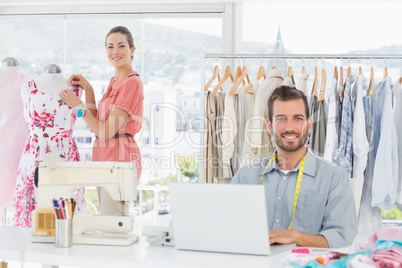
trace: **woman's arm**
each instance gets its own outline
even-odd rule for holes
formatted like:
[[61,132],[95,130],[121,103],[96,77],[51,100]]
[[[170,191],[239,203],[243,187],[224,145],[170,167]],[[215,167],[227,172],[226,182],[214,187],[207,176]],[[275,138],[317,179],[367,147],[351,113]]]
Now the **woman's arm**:
[[97,111],[94,93],[93,87],[91,85],[82,75],[76,74],[74,74],[70,76],[69,81],[70,85],[82,87],[85,93],[85,105],[94,117],[98,116],[97,115]]
[[[90,112],[84,110],[83,118],[86,123],[92,132],[100,139],[105,142],[113,138],[116,133],[125,122],[129,116],[129,115],[126,111],[119,108],[116,108],[111,111],[109,116],[106,122],[101,122],[93,115],[92,111]],[[75,109],[79,107],[83,109],[86,107],[82,102],[71,90],[67,89],[62,91],[60,95],[62,99],[66,104]]]

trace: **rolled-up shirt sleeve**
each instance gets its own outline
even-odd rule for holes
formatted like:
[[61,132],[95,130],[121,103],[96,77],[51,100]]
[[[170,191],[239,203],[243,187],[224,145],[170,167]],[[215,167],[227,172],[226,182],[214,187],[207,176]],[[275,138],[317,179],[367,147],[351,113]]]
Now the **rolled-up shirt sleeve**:
[[332,180],[327,199],[324,212],[321,231],[318,233],[325,237],[328,243],[330,248],[334,248],[343,247],[352,244],[357,232],[357,220],[356,209],[350,179],[346,172],[345,172],[339,168],[332,175],[331,180]]

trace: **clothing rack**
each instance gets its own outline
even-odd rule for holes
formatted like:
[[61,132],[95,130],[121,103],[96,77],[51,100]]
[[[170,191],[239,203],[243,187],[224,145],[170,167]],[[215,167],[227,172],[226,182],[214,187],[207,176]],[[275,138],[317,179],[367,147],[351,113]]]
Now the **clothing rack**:
[[217,58],[240,59],[256,59],[260,58],[265,59],[402,59],[402,55],[396,54],[205,54],[204,58]]
[[[391,59],[402,60],[402,54],[205,54],[202,67],[201,88],[202,95],[201,101],[201,105],[202,113],[206,118],[205,109],[204,87],[206,80],[205,74],[206,75],[205,69],[206,65],[206,59],[226,59],[231,60],[258,59],[270,59],[274,60],[279,59],[287,59],[312,60],[310,59],[316,60],[320,59],[321,60],[326,59],[337,60],[360,60],[364,59],[369,60],[384,60],[385,64],[387,59]],[[205,139],[204,135],[201,135],[201,156],[199,159],[199,182],[203,182],[204,174],[204,145]]]

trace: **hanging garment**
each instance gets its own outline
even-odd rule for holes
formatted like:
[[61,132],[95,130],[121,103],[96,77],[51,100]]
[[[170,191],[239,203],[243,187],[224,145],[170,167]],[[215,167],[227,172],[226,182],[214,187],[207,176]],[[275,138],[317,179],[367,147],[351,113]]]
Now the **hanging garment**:
[[[233,154],[231,159],[231,163],[233,174],[235,174],[240,167],[241,162],[239,157],[241,153],[241,148],[243,141],[243,136],[238,133],[243,133],[243,129],[241,123],[241,115],[242,109],[239,95],[235,95],[235,113],[237,129],[237,133],[234,138],[234,149]],[[231,177],[229,181],[224,181],[224,183],[229,183],[231,179]]]
[[[34,81],[32,80],[23,85],[23,90],[26,94],[27,99],[23,98],[24,106],[24,113],[29,129],[29,133],[22,156],[19,163],[18,174],[15,191],[13,226],[31,227],[31,212],[36,208],[36,188],[34,185],[34,172],[39,163],[46,160],[45,154],[51,152],[55,154],[57,162],[69,162],[80,161],[78,149],[72,134],[72,128],[75,122],[76,117],[72,109],[63,103],[58,93],[45,93],[38,90]],[[86,206],[84,192],[84,188],[78,188],[77,212],[86,212]],[[78,96],[80,95],[78,86],[71,89]]]
[[31,78],[19,68],[13,72],[0,80],[0,93],[2,97],[0,101],[0,169],[1,173],[0,180],[1,185],[0,190],[0,218],[4,207],[13,201],[19,161],[22,153],[27,136],[27,128],[23,114],[23,104],[21,98],[21,85]]
[[206,96],[206,120],[207,128],[205,148],[204,159],[204,181],[207,183],[213,183],[213,178],[218,176],[218,170],[216,141],[216,137],[215,133],[216,131],[215,127],[216,113],[216,107],[214,94],[212,92],[208,92]]
[[251,164],[252,160],[252,154],[250,150],[251,136],[250,130],[250,126],[252,121],[252,117],[254,109],[255,103],[255,98],[257,91],[259,87],[259,83],[257,79],[253,79],[250,83],[254,86],[248,91],[254,94],[242,94],[243,96],[240,101],[247,103],[247,104],[244,108],[243,124],[244,135],[242,159],[242,166],[246,165]]
[[250,128],[251,138],[250,150],[254,157],[262,158],[266,157],[270,155],[274,152],[274,146],[271,140],[271,137],[267,131],[265,122],[268,118],[268,101],[273,91],[283,83],[283,78],[281,72],[277,69],[271,69],[263,83],[259,87],[255,97],[256,100],[251,124]]
[[324,158],[332,162],[336,162],[333,158],[333,153],[338,146],[339,138],[340,135],[338,127],[340,119],[339,114],[339,98],[337,84],[338,86],[338,80],[334,78],[330,94],[329,99],[327,107],[328,110],[327,115],[327,126],[325,146],[324,153]]
[[394,109],[394,117],[398,143],[398,152],[399,168],[398,173],[399,177],[398,181],[397,190],[396,202],[398,206],[402,206],[402,123],[401,125],[402,119],[402,86],[399,79],[398,80],[393,88],[394,98],[395,96]]
[[364,172],[366,168],[368,158],[369,144],[367,139],[365,117],[363,103],[363,85],[367,79],[363,75],[359,75],[357,78],[353,88],[352,95],[354,95],[355,103],[353,126],[353,179],[359,180],[359,196],[358,200],[361,200],[362,189],[364,181]]
[[392,107],[393,97],[390,85],[391,79],[387,76],[382,83],[377,88],[376,93],[385,95],[383,106],[384,107],[382,115],[380,132],[380,136],[373,174],[372,203],[372,207],[376,206],[384,210],[389,210],[395,207],[396,195],[396,191],[398,183],[398,169],[399,171],[398,149],[397,145],[398,143]]
[[353,157],[353,149],[352,145],[353,139],[353,112],[352,105],[351,86],[354,81],[354,77],[346,77],[345,82],[343,100],[342,107],[341,130],[340,142],[338,148],[334,152],[333,158],[337,161],[338,165],[345,169],[352,178],[352,174],[353,175],[352,171],[353,163],[352,165]]
[[240,167],[244,165],[244,145],[245,135],[244,137],[245,129],[245,124],[247,120],[248,104],[249,99],[246,95],[250,94],[244,94],[244,91],[247,85],[242,85],[244,86],[239,87],[237,97],[237,105],[238,109],[236,110],[237,128],[237,134],[234,141],[235,143],[235,149],[234,154],[232,158],[232,169],[235,174]]
[[295,85],[292,80],[291,77],[286,76],[284,80],[282,85],[288,86],[291,87],[295,87]]
[[342,117],[342,113],[344,90],[344,86],[343,84],[339,84],[338,87],[338,91],[337,95],[339,98],[339,103],[338,110],[339,118],[337,126],[338,136],[339,136],[338,145],[339,143],[341,132],[341,127]]
[[323,157],[324,152],[325,148],[326,134],[327,119],[326,110],[326,106],[325,99],[321,100],[320,101],[317,97],[317,103],[318,105],[316,113],[316,117],[315,134],[314,132],[315,137],[313,139],[312,147],[311,147],[315,153],[321,157]]
[[214,94],[215,101],[216,105],[216,113],[215,130],[216,130],[214,134],[216,142],[218,161],[218,177],[216,178],[223,178],[223,165],[222,161],[223,157],[223,146],[222,133],[222,129],[224,118],[224,113],[225,105],[224,101],[225,97],[225,92],[221,92],[220,94]]
[[312,119],[312,126],[311,130],[309,134],[309,138],[307,144],[312,149],[314,142],[317,123],[317,117],[318,103],[318,99],[314,94],[310,96],[310,104],[309,108],[310,112],[310,116]]
[[375,152],[374,136],[375,130],[375,126],[374,107],[376,104],[375,96],[369,96],[364,98],[366,121],[366,132],[369,145],[368,160],[365,172],[364,173],[364,182],[358,216],[358,233],[355,239],[354,245],[358,247],[363,247],[367,245],[368,238],[378,229],[383,227],[381,208],[371,206],[372,198],[373,170],[376,157]]
[[234,140],[237,135],[238,131],[237,127],[237,104],[238,96],[230,94],[229,90],[225,95],[224,103],[225,103],[224,111],[224,115],[222,127],[222,137],[223,147],[222,151],[223,155],[222,159],[223,171],[223,177],[219,177],[219,182],[228,183],[234,174],[232,167],[231,162],[235,148]]
[[[298,89],[304,93],[306,95],[304,96],[309,96],[310,92],[309,94],[307,87],[307,82],[310,75],[306,73],[302,73],[300,76],[300,78],[297,89]],[[309,101],[311,100],[308,98],[307,98],[309,105],[310,105]]]

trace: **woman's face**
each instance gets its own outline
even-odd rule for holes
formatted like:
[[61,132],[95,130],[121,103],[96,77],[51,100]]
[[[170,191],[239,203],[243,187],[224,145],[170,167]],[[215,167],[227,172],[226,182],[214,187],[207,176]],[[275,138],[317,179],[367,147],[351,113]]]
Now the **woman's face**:
[[110,63],[116,68],[121,68],[131,64],[131,58],[134,53],[135,48],[130,48],[125,35],[120,33],[111,33],[107,38],[106,42],[106,46],[107,56]]

